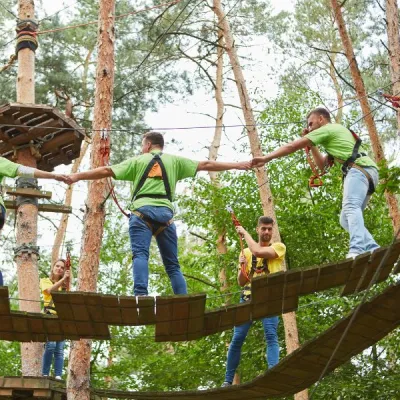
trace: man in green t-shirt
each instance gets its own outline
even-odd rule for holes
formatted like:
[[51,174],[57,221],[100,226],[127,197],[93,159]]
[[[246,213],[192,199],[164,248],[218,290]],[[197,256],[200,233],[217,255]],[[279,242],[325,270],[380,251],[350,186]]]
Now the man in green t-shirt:
[[142,155],[128,159],[117,165],[101,167],[88,171],[70,175],[70,184],[80,180],[92,180],[112,177],[118,180],[132,181],[133,185],[133,195],[130,207],[129,229],[133,262],[134,295],[148,295],[148,267],[149,249],[152,236],[155,236],[166,271],[171,281],[172,287],[175,294],[187,294],[186,281],[181,272],[177,254],[177,240],[176,227],[172,220],[173,216],[173,201],[177,182],[183,179],[195,176],[197,171],[221,171],[234,169],[245,170],[251,168],[251,162],[237,162],[195,161],[181,157],[163,153],[164,143],[163,136],[157,132],[148,132],[143,136],[142,145]]
[[[337,164],[344,164],[348,160],[350,161],[347,169],[345,169],[343,198],[340,220],[341,226],[349,232],[350,238],[349,251],[347,257],[353,257],[366,252],[376,250],[379,246],[364,225],[363,212],[374,189],[378,183],[378,169],[374,161],[365,153],[359,150],[355,156],[355,160],[349,160],[355,148],[356,140],[348,129],[339,124],[331,123],[329,112],[323,108],[316,108],[309,113],[307,117],[308,128],[303,131],[303,137],[280,147],[276,150],[262,157],[253,158],[252,166],[257,168],[274,159],[283,157],[305,147],[310,147],[312,155],[316,164],[320,170],[324,171],[332,160]],[[322,155],[318,149],[318,145],[324,148],[328,155]]]
[[[5,158],[0,156],[0,232],[4,225],[6,217],[6,210],[4,202],[2,195],[2,190],[1,185],[4,177],[17,178],[15,177],[35,178],[50,179],[54,179],[58,181],[67,182],[67,177],[63,175],[55,174],[48,172],[29,167],[26,167],[8,160]],[[3,286],[3,278],[0,270],[0,286]]]

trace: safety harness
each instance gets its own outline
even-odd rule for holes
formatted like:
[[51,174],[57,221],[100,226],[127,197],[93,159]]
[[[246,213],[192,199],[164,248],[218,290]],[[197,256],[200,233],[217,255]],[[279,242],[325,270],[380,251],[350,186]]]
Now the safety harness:
[[342,164],[341,170],[343,176],[343,180],[345,179],[350,169],[353,168],[357,169],[363,173],[366,177],[368,181],[369,187],[368,192],[369,196],[375,192],[375,186],[373,180],[371,176],[364,168],[360,166],[355,163],[356,159],[368,155],[365,153],[358,153],[362,143],[361,139],[353,130],[349,129],[351,133],[356,141],[354,145],[352,153],[350,157],[345,161],[331,155],[328,156],[328,161],[330,157],[330,159]]
[[323,180],[322,182],[321,176],[325,175],[334,164],[334,162],[339,162],[342,166],[341,168],[343,180],[345,179],[350,169],[353,168],[357,169],[363,173],[366,177],[368,181],[369,186],[368,193],[369,195],[373,194],[375,190],[375,186],[373,180],[371,176],[364,168],[360,166],[355,163],[356,159],[368,155],[365,153],[358,153],[362,143],[361,139],[353,130],[349,129],[356,142],[355,142],[351,156],[346,160],[342,160],[329,154],[328,155],[327,164],[323,172],[319,172],[317,167],[314,162],[310,153],[311,149],[308,145],[305,149],[307,159],[314,174],[309,178],[309,187],[318,187],[323,185]]
[[253,255],[252,256],[252,265],[251,270],[249,276],[248,274],[249,281],[250,282],[246,283],[242,290],[241,296],[242,300],[247,301],[249,301],[251,297],[251,283],[254,273],[259,274],[263,272],[267,274],[271,273],[270,272],[268,266],[268,261],[267,259],[263,259],[263,263],[261,267],[257,267],[257,257]]
[[[161,158],[162,153],[154,155],[152,159],[149,163],[140,179],[138,184],[133,193],[132,198],[132,202],[140,198],[146,197],[150,198],[167,199],[172,203],[172,194],[165,167]],[[158,235],[169,226],[173,223],[173,219],[163,223],[156,221],[142,213],[138,211],[131,212],[143,220],[151,231],[154,237]],[[157,177],[161,178],[164,184],[166,194],[140,194],[139,192],[142,188],[147,178],[154,178]]]

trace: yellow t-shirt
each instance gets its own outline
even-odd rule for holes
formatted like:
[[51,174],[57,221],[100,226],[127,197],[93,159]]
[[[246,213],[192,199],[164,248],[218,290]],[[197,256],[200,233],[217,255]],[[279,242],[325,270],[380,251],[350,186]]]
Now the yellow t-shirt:
[[[51,278],[44,278],[40,279],[40,289],[43,296],[44,303],[44,307],[46,307],[50,305],[50,307],[54,307],[54,303],[52,301],[52,297],[51,295],[46,293],[45,290],[50,288],[55,284],[49,279]],[[51,314],[56,314],[58,313],[54,310],[50,309],[47,311]],[[61,285],[58,289],[58,291],[64,290],[63,289]]]
[[[274,273],[278,272],[282,270],[282,264],[284,260],[286,251],[286,247],[283,243],[277,242],[276,243],[272,243],[270,247],[274,249],[278,257],[274,259],[268,259],[267,264],[269,273]],[[251,271],[252,267],[252,254],[249,248],[247,248],[243,251],[247,261],[246,270],[247,274],[250,276]],[[261,269],[261,272],[254,271],[252,278],[259,276],[265,275],[268,273],[262,268],[264,264],[264,258],[257,258],[257,262],[256,267]],[[243,287],[242,294],[241,298],[245,301],[250,300],[251,294],[251,282],[249,282]]]

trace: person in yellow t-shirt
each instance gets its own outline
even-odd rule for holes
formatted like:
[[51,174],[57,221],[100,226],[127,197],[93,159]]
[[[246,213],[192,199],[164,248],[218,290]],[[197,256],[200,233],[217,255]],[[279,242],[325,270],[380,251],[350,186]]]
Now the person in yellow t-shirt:
[[[70,271],[65,270],[66,261],[63,259],[58,259],[53,265],[51,270],[50,277],[40,279],[40,288],[44,301],[44,313],[53,315],[57,314],[51,294],[51,292],[65,290],[67,280],[71,278]],[[49,376],[51,366],[54,357],[54,370],[56,379],[61,379],[64,360],[64,341],[48,341],[45,345],[42,364],[42,376]]]
[[[251,300],[251,281],[253,277],[281,271],[286,251],[286,246],[282,243],[271,243],[274,222],[271,217],[261,216],[258,220],[256,231],[258,235],[258,242],[254,241],[250,234],[241,226],[236,227],[237,232],[242,235],[248,246],[239,257],[239,263],[245,263],[246,267],[246,274],[243,274],[239,266],[238,279],[239,285],[243,288],[240,303]],[[242,325],[235,326],[232,340],[228,352],[225,379],[222,385],[224,387],[232,385],[235,373],[240,361],[241,353],[241,349],[253,321],[250,321]],[[279,347],[277,331],[279,320],[277,316],[262,319],[265,338],[267,343],[266,352],[266,356],[269,369],[279,362]]]

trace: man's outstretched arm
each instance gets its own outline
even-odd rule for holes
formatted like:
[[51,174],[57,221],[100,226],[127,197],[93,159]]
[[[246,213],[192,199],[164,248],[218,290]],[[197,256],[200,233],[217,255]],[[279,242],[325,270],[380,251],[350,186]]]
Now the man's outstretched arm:
[[109,177],[114,177],[115,179],[115,176],[110,166],[105,166],[103,167],[99,167],[92,170],[77,173],[69,175],[68,176],[69,180],[70,180],[69,184],[75,183],[76,182],[80,180],[94,180],[101,179]]
[[201,161],[199,162],[197,167],[197,171],[223,171],[236,169],[239,170],[247,170],[251,168],[251,161],[237,162],[224,162],[212,161],[206,160],[208,161]]
[[252,167],[255,168],[261,167],[267,163],[274,159],[283,157],[293,153],[300,149],[304,148],[308,146],[313,146],[313,144],[307,137],[303,137],[291,142],[284,145],[272,152],[266,155],[261,157],[257,157],[253,158],[252,163]]

